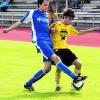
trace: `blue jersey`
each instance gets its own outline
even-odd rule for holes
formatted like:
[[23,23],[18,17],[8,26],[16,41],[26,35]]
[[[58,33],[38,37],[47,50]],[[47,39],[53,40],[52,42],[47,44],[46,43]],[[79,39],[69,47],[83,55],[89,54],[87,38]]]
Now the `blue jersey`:
[[32,41],[34,42],[40,39],[46,40],[47,41],[51,41],[50,36],[48,24],[49,26],[49,23],[48,14],[45,12],[40,11],[39,9],[34,9],[36,10],[32,10],[27,13],[23,18],[19,20],[21,23],[27,23],[31,22],[32,28],[32,34],[33,32],[32,38],[33,36]]
[[27,23],[31,22],[32,26],[33,37],[32,41],[35,42],[36,42],[37,47],[38,47],[45,58],[47,59],[53,55],[54,54],[53,49],[53,47],[49,31],[49,21],[48,14],[45,12],[43,12],[38,9],[34,10],[32,10],[27,13],[23,18],[19,20],[21,23]]

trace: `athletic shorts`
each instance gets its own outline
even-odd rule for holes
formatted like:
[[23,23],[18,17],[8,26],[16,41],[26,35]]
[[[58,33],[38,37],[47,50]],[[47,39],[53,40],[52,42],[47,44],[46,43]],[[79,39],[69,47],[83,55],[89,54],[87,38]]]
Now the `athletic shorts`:
[[51,41],[39,40],[38,40],[36,44],[37,48],[40,50],[46,60],[47,59],[49,58],[54,54],[52,42]]
[[[69,49],[57,49],[59,50],[54,50],[55,54],[60,57],[60,58],[65,65],[68,66],[72,65],[73,61],[77,59],[78,59],[76,55]],[[43,62],[48,61],[49,61],[53,64],[55,63],[49,59],[45,59],[43,56]]]

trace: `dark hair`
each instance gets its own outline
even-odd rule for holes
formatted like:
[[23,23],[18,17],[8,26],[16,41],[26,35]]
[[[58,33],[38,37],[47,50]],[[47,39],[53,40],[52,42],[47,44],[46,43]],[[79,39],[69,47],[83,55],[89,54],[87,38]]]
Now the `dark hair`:
[[74,10],[70,8],[66,9],[64,9],[63,15],[63,19],[65,17],[70,17],[74,18],[75,17]]
[[38,3],[38,8],[40,4],[41,5],[42,4],[44,0],[38,0],[37,5]]
[[53,8],[50,6],[49,5],[48,11],[50,12],[54,12]]
[[[38,8],[39,6],[40,5],[45,1],[43,0],[38,0],[37,2]],[[50,0],[46,0],[48,1]]]

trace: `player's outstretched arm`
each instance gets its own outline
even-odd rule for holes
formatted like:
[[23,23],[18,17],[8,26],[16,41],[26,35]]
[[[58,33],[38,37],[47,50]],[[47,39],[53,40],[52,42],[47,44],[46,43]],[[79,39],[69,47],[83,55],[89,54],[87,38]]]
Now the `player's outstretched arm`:
[[9,27],[3,30],[3,33],[7,33],[12,30],[22,25],[22,23],[20,22],[16,22],[16,23]]
[[96,27],[92,28],[84,30],[79,30],[80,34],[85,34],[86,33],[95,31],[100,30],[100,27]]

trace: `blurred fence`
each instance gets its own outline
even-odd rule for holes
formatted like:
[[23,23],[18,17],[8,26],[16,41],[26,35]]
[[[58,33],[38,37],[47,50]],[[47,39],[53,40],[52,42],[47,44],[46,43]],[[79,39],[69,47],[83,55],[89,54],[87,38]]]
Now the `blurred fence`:
[[[99,26],[100,28],[100,13],[84,13],[80,12],[82,13],[75,13],[75,19],[73,21],[73,25],[74,25],[78,28],[84,28],[85,29],[91,27]],[[25,14],[23,13],[18,13],[14,12],[16,13],[12,12],[14,13],[10,12],[12,13],[6,12],[7,13],[0,12],[0,26],[9,26],[13,24]],[[27,24],[22,27],[30,27],[31,24]],[[61,13],[59,13],[58,14],[61,18]]]

